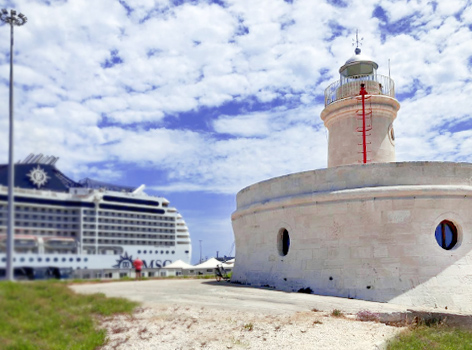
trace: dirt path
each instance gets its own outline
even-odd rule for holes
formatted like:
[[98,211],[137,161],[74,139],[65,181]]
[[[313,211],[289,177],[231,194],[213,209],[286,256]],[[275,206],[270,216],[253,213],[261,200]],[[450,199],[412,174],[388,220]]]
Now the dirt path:
[[[118,316],[101,320],[108,333],[108,344],[102,349],[160,349],[282,349],[286,348],[336,350],[365,350],[382,348],[386,340],[398,333],[402,329],[374,322],[362,322],[355,320],[355,314],[361,310],[368,310],[372,312],[399,312],[404,311],[403,307],[393,305],[337,298],[243,287],[235,285],[198,280],[154,280],[156,281],[121,282],[75,285],[72,289],[82,293],[104,293],[108,296],[124,297],[142,302],[142,307],[132,316]],[[341,310],[347,317],[335,317],[331,315],[334,309]]]

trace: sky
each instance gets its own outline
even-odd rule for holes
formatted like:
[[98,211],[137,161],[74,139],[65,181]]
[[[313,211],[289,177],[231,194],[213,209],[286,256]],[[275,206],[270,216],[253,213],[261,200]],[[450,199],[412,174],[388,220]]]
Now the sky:
[[[327,164],[327,132],[319,116],[324,106],[324,89],[340,78],[338,70],[354,53],[353,40],[358,29],[362,52],[379,64],[379,74],[391,74],[401,107],[395,125],[397,162],[418,160],[472,162],[472,102],[472,1],[272,0],[102,0],[93,2],[82,0],[6,0],[1,6],[15,9],[29,17],[26,25],[15,28],[15,160],[21,160],[31,153],[60,156],[57,167],[75,181],[85,177],[130,186],[146,185],[146,193],[166,197],[182,214],[189,228],[193,247],[192,264],[201,258],[235,254],[231,215],[236,208],[236,193],[245,187],[269,178],[302,171],[325,168]],[[0,38],[0,164],[8,161],[9,26],[1,25]]]

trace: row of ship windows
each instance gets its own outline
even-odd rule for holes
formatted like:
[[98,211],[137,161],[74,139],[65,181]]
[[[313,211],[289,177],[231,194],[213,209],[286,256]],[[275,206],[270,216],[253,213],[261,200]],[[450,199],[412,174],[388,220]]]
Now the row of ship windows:
[[[98,236],[101,237],[112,237],[121,238],[119,237],[128,238],[141,238],[160,239],[174,239],[174,235],[170,235],[142,234],[118,234],[114,233],[112,234],[105,232],[98,232]],[[94,237],[96,236],[95,232],[84,232],[83,236],[86,237]]]
[[[63,209],[47,208],[43,207],[41,208],[35,207],[21,206],[15,205],[15,211],[33,212],[37,212],[63,214],[72,214],[77,215],[81,212],[79,210]],[[0,205],[0,210],[7,210],[7,206],[5,205]]]
[[[135,218],[153,220],[175,221],[175,217],[165,216],[156,215],[142,214],[132,214],[120,212],[110,211],[105,211],[99,210],[97,215],[104,217],[118,217]],[[84,210],[84,214],[86,215],[90,215],[94,217],[96,216],[96,212],[93,210]]]
[[[18,219],[30,219],[39,220],[37,219],[44,220],[64,221],[68,222],[69,221],[69,217],[57,216],[50,216],[46,217],[45,215],[39,215],[33,214],[35,215],[23,214],[24,215],[19,214],[15,214],[15,218]],[[75,222],[77,221],[77,217],[74,217],[70,218],[70,221]],[[4,217],[6,218],[7,216],[5,213]]]
[[[116,244],[137,245],[150,245],[154,246],[159,245],[170,246],[174,246],[176,242],[170,241],[163,242],[153,241],[140,241],[126,240],[104,239],[98,239],[98,243],[101,244]],[[95,239],[87,239],[83,238],[83,244],[95,244]]]
[[[175,224],[162,223],[158,222],[144,222],[136,221],[136,222],[125,220],[120,221],[118,220],[109,221],[107,220],[105,221],[99,220],[99,224],[105,224],[109,223],[114,224],[118,224],[122,225],[124,224],[136,226],[140,226],[157,227],[155,226],[162,227],[175,227]],[[95,227],[96,223],[92,224],[84,224],[84,227],[87,227],[87,225],[90,227]],[[91,221],[89,222],[93,222],[95,221]]]
[[[71,258],[64,258],[66,257],[60,258],[56,257],[52,258],[46,257],[44,260],[46,262],[58,262],[60,261],[65,262],[67,261],[72,262],[76,261],[77,262],[81,262],[82,258],[79,257],[75,258],[69,257]],[[34,257],[27,258],[23,257],[18,258],[19,262],[24,262],[28,260],[29,262],[33,262],[35,261],[39,262],[43,262],[43,257],[32,258]],[[88,258],[83,258],[84,263],[88,261]],[[4,257],[3,256],[2,261],[2,262],[6,262],[6,258]],[[16,262],[16,258],[14,256],[13,258],[13,262]]]
[[[137,227],[128,227],[100,225],[98,227],[99,230],[105,229],[104,230],[122,231],[139,232],[171,233],[175,233],[173,229],[157,229]],[[75,224],[60,224],[46,223],[30,222],[32,223],[24,222],[15,222],[15,228],[22,227],[20,228],[31,227],[35,227],[61,229],[74,229],[78,230],[79,226]],[[96,229],[95,225],[84,225],[83,228],[86,229]],[[6,222],[0,221],[0,226],[3,226],[7,224]],[[27,231],[22,231],[25,233]]]
[[[160,229],[135,227],[131,227],[109,226],[105,226],[99,225],[98,229],[101,230],[110,230],[114,232],[118,231],[135,232],[146,232],[165,233],[174,233],[174,229]],[[94,230],[96,229],[95,225],[87,225],[89,226],[84,226],[84,230]]]
[[[98,222],[101,223],[124,223],[144,225],[165,226],[175,226],[175,223],[167,223],[165,222],[163,223],[159,221],[164,221],[158,219],[150,221],[148,220],[144,221],[140,221],[137,219],[132,218],[128,218],[108,219],[98,218]],[[82,221],[85,222],[90,223],[94,223],[97,221],[95,217],[84,217]]]
[[[68,236],[75,237],[77,233],[78,232],[70,231],[55,231],[57,230],[51,231],[47,231],[41,230],[43,231],[33,230],[26,230],[15,228],[15,234],[30,234],[42,236]],[[8,231],[6,229],[4,230],[0,228],[0,234],[5,233]]]
[[[175,221],[176,219],[175,217],[167,216],[162,216],[142,214],[135,214],[101,210],[97,212],[99,216],[112,217],[136,218],[152,220]],[[74,215],[76,216],[80,214],[80,210],[66,209],[60,209],[40,207],[15,206],[15,212],[30,212],[53,213],[63,215]],[[82,212],[86,215],[92,215],[93,217],[97,216],[94,210],[85,210]],[[7,212],[7,205],[0,205],[0,211],[4,211]]]
[[[77,224],[61,224],[54,224],[48,221],[55,220],[51,216],[47,218],[44,216],[39,217],[33,214],[31,220],[37,220],[30,222],[26,221],[20,222],[15,220],[15,225],[20,226],[46,227],[70,228],[68,225],[72,228],[78,228]],[[125,221],[116,222],[112,221],[111,223],[122,224],[143,225],[151,226],[170,227],[175,227],[175,224],[161,223],[156,222],[150,223],[144,221],[140,221],[132,222],[133,221],[123,220]],[[82,224],[84,228],[94,228],[95,225]],[[6,225],[7,221],[0,220],[0,225]],[[30,219],[28,215],[24,215],[22,219]],[[76,218],[72,218],[71,222],[77,222]],[[18,215],[16,215],[17,220],[18,219],[22,218]],[[43,220],[46,222],[39,222],[38,224],[38,220]],[[69,221],[68,218],[64,218],[64,221]],[[61,221],[59,217],[57,221]],[[108,223],[107,219],[104,223]],[[99,220],[100,223],[104,221]],[[105,227],[108,228],[108,226]]]
[[[16,221],[15,224],[16,227],[40,227],[57,228],[74,229],[78,229],[79,226],[76,224],[55,224],[51,223],[33,222],[20,222]],[[0,221],[0,226],[8,225],[7,224],[7,222]]]
[[[98,221],[101,222],[122,222],[125,220],[124,222],[135,223],[147,224],[151,223],[155,223],[159,224],[159,221],[168,221],[170,220],[166,220],[159,217],[155,217],[154,219],[146,219],[123,216],[124,217],[118,218],[113,218],[107,219],[109,218],[98,217]],[[84,223],[85,222],[96,222],[96,217],[92,217],[88,216],[83,218]],[[175,225],[174,221],[171,223],[164,223],[167,225]],[[138,221],[140,220],[146,220],[144,221]]]
[[[119,227],[115,227],[101,226],[97,229],[102,230],[107,230],[111,231],[115,234],[119,234],[116,232],[125,232],[134,233],[139,232],[160,233],[167,233],[171,234],[175,233],[174,230],[168,229],[157,229],[137,228],[129,228],[125,227],[123,228]],[[92,229],[94,230],[94,231],[89,231],[90,232],[94,232],[96,227],[89,227],[88,230]],[[85,230],[88,227],[84,227]]]
[[[149,250],[142,250],[144,251],[138,250],[137,253],[139,254],[143,253],[141,254],[153,254],[153,251],[151,250],[147,251]],[[156,250],[155,249],[154,254],[159,254],[159,252],[160,251]],[[160,254],[164,254],[164,251],[162,250],[161,249]],[[171,251],[171,254],[175,254],[175,251]],[[169,251],[165,251],[166,254],[169,254]]]

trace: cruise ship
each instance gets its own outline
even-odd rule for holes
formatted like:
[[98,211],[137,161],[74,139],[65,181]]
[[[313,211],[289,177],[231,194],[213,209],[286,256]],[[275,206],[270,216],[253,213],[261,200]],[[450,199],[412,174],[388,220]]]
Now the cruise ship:
[[[57,157],[30,154],[25,160],[15,164],[15,185],[14,192],[15,204],[14,267],[50,267],[93,270],[102,269],[131,269],[133,259],[140,258],[148,269],[159,269],[179,259],[190,264],[191,256],[191,241],[187,226],[181,214],[165,198],[147,195],[144,191],[144,184],[136,188],[114,185],[85,178],[76,183],[56,168]],[[4,269],[6,265],[7,228],[8,222],[8,165],[0,165],[0,269]]]

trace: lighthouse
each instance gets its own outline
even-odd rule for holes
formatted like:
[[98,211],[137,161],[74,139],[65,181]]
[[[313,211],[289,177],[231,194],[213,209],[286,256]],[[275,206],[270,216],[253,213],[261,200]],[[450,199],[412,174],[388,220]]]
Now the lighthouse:
[[389,77],[377,73],[378,65],[357,47],[354,55],[339,69],[340,79],[329,85],[325,92],[325,107],[320,116],[329,131],[328,150],[328,168],[305,171],[267,179],[244,188],[236,195],[237,208],[232,217],[236,248],[236,262],[233,270],[232,281],[253,286],[268,286],[280,290],[394,303],[409,306],[472,313],[470,298],[472,291],[472,195],[472,163],[418,161],[414,162],[399,162],[395,160],[395,138],[393,124],[400,106],[395,98],[394,83]]
[[325,91],[325,107],[321,114],[321,118],[329,131],[328,148],[328,167],[362,163],[395,162],[395,137],[393,124],[400,106],[399,102],[395,99],[394,81],[387,76],[377,74],[378,64],[368,57],[361,53],[361,49],[357,47],[353,56],[347,60],[343,66],[339,69],[340,79],[327,87]]

